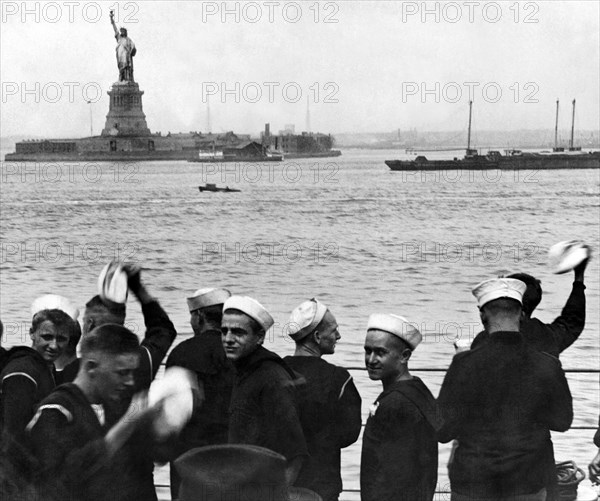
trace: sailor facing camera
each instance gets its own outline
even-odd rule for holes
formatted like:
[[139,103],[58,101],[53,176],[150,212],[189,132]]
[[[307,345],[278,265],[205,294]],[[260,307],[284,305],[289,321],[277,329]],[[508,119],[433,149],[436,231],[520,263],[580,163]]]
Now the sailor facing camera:
[[275,323],[266,309],[254,299],[243,296],[231,296],[224,304],[221,330],[223,346],[227,357],[236,367],[236,376],[230,406],[229,435],[229,443],[254,445],[266,448],[283,455],[286,459],[286,481],[288,486],[294,484],[304,458],[308,453],[299,417],[295,384],[295,374],[278,355],[262,347],[267,330]]
[[436,430],[439,426],[435,399],[422,381],[409,373],[408,362],[414,350],[422,340],[420,332],[403,317],[389,314],[373,314],[369,318],[365,343],[365,362],[370,379],[382,381],[383,391],[371,407],[363,437],[360,478],[362,501],[432,501],[437,481],[438,449]]

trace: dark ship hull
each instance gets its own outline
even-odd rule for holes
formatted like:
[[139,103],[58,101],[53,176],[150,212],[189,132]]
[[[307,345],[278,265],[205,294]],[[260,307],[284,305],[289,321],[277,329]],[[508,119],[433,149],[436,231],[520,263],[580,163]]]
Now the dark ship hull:
[[514,170],[547,170],[570,169],[600,169],[600,152],[581,153],[571,154],[567,153],[559,154],[526,153],[510,155],[501,155],[496,152],[491,152],[496,154],[467,156],[461,159],[445,160],[429,160],[422,155],[413,160],[388,160],[384,162],[394,171],[427,171],[450,170],[489,170],[493,169]]

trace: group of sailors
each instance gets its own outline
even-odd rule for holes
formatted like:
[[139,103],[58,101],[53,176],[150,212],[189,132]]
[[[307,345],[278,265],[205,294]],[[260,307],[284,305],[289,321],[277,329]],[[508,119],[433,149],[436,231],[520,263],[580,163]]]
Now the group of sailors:
[[[293,355],[282,358],[263,346],[265,335],[275,322],[265,307],[252,297],[233,295],[225,288],[200,288],[187,301],[194,336],[177,344],[166,359],[166,367],[182,367],[194,375],[194,411],[185,428],[166,437],[153,432],[160,406],[149,405],[145,395],[178,334],[165,311],[145,287],[139,267],[121,265],[106,276],[104,291],[87,302],[80,326],[77,309],[63,296],[45,295],[32,303],[31,345],[1,349],[0,376],[0,499],[97,500],[157,500],[153,476],[154,462],[170,462],[171,490],[173,500],[266,501],[310,500],[337,501],[342,490],[340,452],[358,440],[361,430],[361,398],[348,371],[322,359],[334,352],[341,335],[333,312],[318,299],[304,301],[292,311],[288,326],[296,347]],[[362,501],[432,501],[436,489],[438,470],[438,443],[454,442],[449,471],[453,501],[495,500],[532,501],[558,499],[554,453],[549,430],[568,431],[573,418],[572,396],[558,357],[582,332],[585,322],[584,273],[588,260],[576,267],[572,291],[560,316],[549,325],[531,316],[542,297],[540,281],[524,273],[484,281],[473,289],[483,327],[470,348],[455,354],[436,400],[422,380],[409,372],[409,360],[424,338],[415,325],[400,315],[376,313],[368,318],[364,347],[365,364],[370,379],[382,383],[382,392],[370,408],[363,435],[360,475]],[[116,285],[123,277],[127,288],[140,302],[146,329],[142,342],[125,326],[126,296]],[[589,466],[591,479],[600,480],[600,450]],[[600,429],[593,441],[600,448]]]

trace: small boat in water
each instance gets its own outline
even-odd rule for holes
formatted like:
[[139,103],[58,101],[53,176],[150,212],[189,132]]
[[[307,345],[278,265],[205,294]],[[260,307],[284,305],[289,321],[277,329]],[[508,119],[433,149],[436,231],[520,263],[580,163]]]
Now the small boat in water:
[[203,186],[198,186],[199,191],[202,192],[239,192],[242,190],[230,188],[227,186],[224,188],[215,186],[217,184],[207,183]]

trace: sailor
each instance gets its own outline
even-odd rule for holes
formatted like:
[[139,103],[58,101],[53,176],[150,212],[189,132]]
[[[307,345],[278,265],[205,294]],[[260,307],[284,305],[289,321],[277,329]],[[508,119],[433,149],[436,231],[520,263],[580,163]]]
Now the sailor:
[[300,304],[291,314],[288,326],[288,333],[296,344],[295,355],[286,357],[283,360],[296,372],[304,376],[306,383],[301,392],[300,405],[300,418],[308,448],[309,456],[305,461],[294,485],[312,490],[320,495],[324,501],[337,501],[342,488],[340,465],[341,449],[353,444],[358,439],[361,429],[361,398],[347,369],[330,364],[321,358],[334,353],[336,344],[340,337],[337,321],[332,313],[323,303],[314,298]]
[[[132,291],[140,303],[146,328],[145,336],[140,345],[140,364],[136,370],[135,391],[149,387],[177,334],[172,322],[157,300],[148,291],[141,279],[141,268],[133,265],[125,265],[118,267],[114,261],[108,265],[103,271],[100,278],[105,284],[103,288],[104,293],[94,296],[86,305],[83,320],[83,337],[93,329],[105,323],[125,324],[127,291]],[[76,376],[79,368],[79,360],[75,360],[64,369],[62,382],[72,382]],[[129,403],[125,402],[123,411],[127,408]]]
[[75,316],[76,310],[67,298],[55,295],[46,295],[35,300],[31,306],[32,324],[30,329],[31,347],[17,346],[8,351],[4,365],[0,373],[0,427],[6,440],[10,437],[19,441],[22,437],[27,423],[32,417],[39,402],[53,390],[56,384],[54,363],[64,352],[67,346],[70,334],[75,330],[75,320],[70,315]]
[[[228,442],[229,406],[234,378],[233,364],[226,358],[221,339],[221,327],[223,304],[231,295],[227,289],[219,288],[205,288],[197,290],[187,301],[194,337],[181,343],[173,349],[166,363],[167,368],[178,365],[196,373],[200,403],[191,420],[181,433],[176,447],[178,456],[193,448],[216,444],[224,444]],[[172,498],[177,500],[180,481],[173,463],[171,463],[170,473]]]
[[229,435],[229,443],[256,445],[279,453],[286,458],[286,482],[289,487],[296,479],[304,458],[308,453],[298,413],[295,386],[295,374],[280,357],[262,346],[267,332],[274,322],[270,314],[258,301],[246,296],[231,296],[224,304],[221,330],[224,349],[227,357],[235,365],[236,375],[230,406]]
[[[520,326],[520,331],[525,341],[536,349],[550,354],[558,358],[562,352],[574,343],[584,329],[586,316],[586,304],[584,278],[584,274],[589,258],[587,258],[574,268],[574,280],[571,293],[560,315],[549,325],[536,318],[530,318],[533,312],[542,299],[541,281],[526,273],[515,273],[506,277],[517,279],[525,283],[527,287],[523,297],[522,316]],[[553,448],[548,453],[547,472],[548,470],[547,497],[548,501],[553,501],[559,499],[554,454]],[[475,348],[488,341],[490,336],[483,330],[474,338],[471,348]],[[547,446],[552,447],[551,441]]]
[[62,385],[42,401],[35,415],[27,427],[35,456],[39,462],[38,472],[45,498],[99,501],[137,500],[148,499],[138,490],[140,479],[133,477],[135,470],[122,468],[122,463],[115,460],[135,431],[145,424],[152,415],[153,410],[147,408],[143,398],[135,398],[128,413],[111,426],[106,420],[106,407],[123,400],[123,394],[129,394],[135,386],[134,375],[140,359],[139,343],[136,335],[124,327],[116,324],[104,324],[90,331],[82,340],[80,370],[74,382]]
[[76,353],[76,348],[81,336],[81,327],[78,321],[79,315],[79,309],[76,307],[65,297],[53,294],[48,294],[37,299],[32,306],[32,310],[49,309],[55,308],[64,311],[71,317],[73,321],[71,330],[69,334],[69,340],[65,350],[54,362],[56,381],[58,385],[62,380],[62,370],[77,358]]
[[[135,370],[134,385],[129,391],[122,392],[120,399],[112,400],[105,405],[106,422],[109,427],[115,424],[126,412],[130,405],[133,394],[143,390],[148,389],[177,334],[173,324],[159,302],[148,291],[141,279],[141,269],[133,265],[111,262],[102,271],[99,278],[99,294],[91,299],[86,305],[83,321],[83,339],[95,328],[108,322],[123,325],[125,321],[127,295],[130,290],[140,302],[146,328],[145,336],[138,348],[139,362]],[[152,501],[156,499],[153,475],[155,457],[154,443],[139,430],[112,461],[120,464],[121,470],[131,472],[127,475],[139,482],[134,492],[139,496],[135,499]],[[73,382],[80,368],[80,358],[63,369],[63,382]]]
[[472,290],[477,299],[481,319],[489,340],[478,348],[455,354],[437,399],[444,422],[438,436],[442,443],[457,438],[459,443],[450,470],[452,501],[459,501],[491,498],[499,500],[516,499],[528,501],[546,500],[547,472],[550,430],[565,431],[570,427],[573,417],[572,400],[567,381],[558,359],[532,347],[519,331],[525,283],[517,279],[503,278],[484,281]]
[[[541,281],[526,273],[515,273],[506,277],[520,280],[525,283],[527,287],[523,296],[522,317],[520,330],[525,340],[535,348],[557,357],[566,349],[577,340],[585,326],[586,306],[584,274],[589,258],[581,262],[574,270],[574,280],[571,293],[560,315],[549,325],[536,318],[530,318],[533,312],[542,299]],[[474,338],[471,348],[475,348],[489,339],[489,333],[483,331]]]
[[413,352],[423,339],[421,333],[403,317],[391,314],[373,314],[369,317],[365,345],[365,362],[370,380],[382,381],[383,391],[371,407],[363,437],[360,478],[362,501],[432,501],[437,480],[438,448],[436,434],[438,423],[435,399],[420,378],[410,375],[408,363]]

